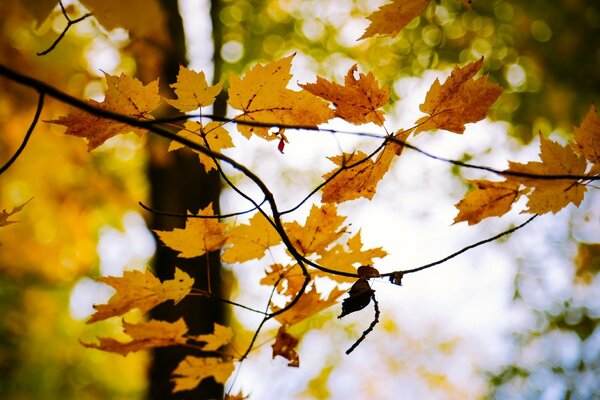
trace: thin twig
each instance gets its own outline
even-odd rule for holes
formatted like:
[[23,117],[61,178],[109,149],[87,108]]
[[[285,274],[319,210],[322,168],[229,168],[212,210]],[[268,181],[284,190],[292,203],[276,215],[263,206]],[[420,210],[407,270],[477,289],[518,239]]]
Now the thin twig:
[[37,56],[42,56],[47,54],[53,50],[63,38],[71,27],[73,25],[80,22],[89,17],[93,15],[91,13],[87,13],[80,17],[74,20],[71,20],[67,13],[67,12],[61,0],[59,0],[59,4],[63,15],[67,20],[67,24],[66,26],[49,48],[41,52],[36,53]]
[[378,301],[376,299],[374,292],[371,297],[372,301],[373,301],[374,307],[375,312],[373,320],[369,326],[362,334],[359,338],[345,353],[348,355],[354,351],[358,346],[374,328],[379,322],[380,313]]
[[252,308],[239,303],[234,302],[230,300],[217,296],[213,294],[200,289],[193,288],[190,294],[205,297],[211,298],[237,307],[245,309],[252,312],[260,314],[264,316],[268,315],[268,313],[258,310]]
[[[247,210],[225,214],[211,215],[199,215],[188,213],[176,213],[161,211],[152,208],[144,204],[141,201],[137,203],[144,209],[154,214],[164,216],[182,218],[187,218],[210,219],[222,219],[229,218],[246,214],[256,210],[258,207],[253,207]],[[258,206],[262,206],[266,201],[265,198]]]
[[26,133],[20,146],[10,159],[0,168],[0,175],[6,171],[18,158],[26,147],[31,136],[36,126],[42,111],[44,102],[44,93],[40,91],[39,95],[38,102],[35,114],[29,127]]

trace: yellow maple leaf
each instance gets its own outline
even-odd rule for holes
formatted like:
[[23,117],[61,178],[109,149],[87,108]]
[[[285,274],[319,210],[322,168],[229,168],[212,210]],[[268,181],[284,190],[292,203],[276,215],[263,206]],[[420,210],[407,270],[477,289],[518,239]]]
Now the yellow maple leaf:
[[177,82],[170,85],[174,90],[178,98],[173,100],[167,99],[167,103],[178,109],[182,112],[186,112],[193,111],[199,108],[213,104],[217,95],[222,91],[223,80],[213,86],[208,85],[204,72],[198,72],[190,70],[181,65],[177,78]]
[[[365,265],[373,265],[373,258],[381,258],[386,256],[387,252],[380,247],[366,250],[361,249],[363,247],[360,230],[356,235],[349,239],[345,247],[339,243],[330,249],[321,252],[321,257],[317,260],[318,264],[331,269],[342,272],[357,273],[357,267]],[[356,278],[334,275],[320,271],[315,271],[314,276],[325,276],[339,282],[354,282]]]
[[519,195],[519,184],[509,181],[496,182],[481,180],[472,180],[468,182],[473,186],[473,190],[467,193],[461,201],[455,205],[459,211],[458,215],[454,218],[454,224],[465,220],[470,225],[476,224],[485,218],[495,216],[502,216],[511,209],[512,205]]
[[[360,151],[354,153],[328,157],[333,162],[339,167],[323,175],[325,180],[332,178],[323,189],[322,200],[325,203],[340,203],[362,197],[371,200],[375,194],[377,185],[383,177],[388,171],[394,158],[400,155],[403,148],[400,144],[389,142],[384,149],[374,161],[364,153]],[[394,137],[401,140],[405,140],[410,131],[401,131],[394,135]]]
[[587,160],[593,164],[600,164],[600,118],[599,118],[594,105],[591,105],[589,110],[579,127],[574,127],[575,140],[573,145],[581,155],[583,155]]
[[137,307],[143,314],[157,305],[168,300],[172,300],[176,303],[188,295],[194,283],[194,279],[176,267],[174,279],[162,282],[152,274],[149,270],[141,271],[125,271],[122,277],[99,277],[95,279],[113,287],[117,292],[109,299],[108,304],[94,305],[95,312],[87,322],[88,324],[111,317],[121,315]]
[[174,371],[172,380],[174,383],[173,393],[187,390],[191,390],[198,386],[202,380],[212,376],[217,383],[224,384],[227,380],[234,370],[233,360],[216,357],[206,357],[186,356],[178,365]]
[[337,215],[337,209],[335,205],[331,204],[326,204],[320,207],[313,205],[308,216],[304,226],[295,221],[283,224],[286,232],[295,248],[303,255],[307,255],[313,253],[317,253],[323,250],[344,233],[344,228],[341,224],[345,221],[345,217]]
[[[566,206],[571,203],[579,207],[587,187],[577,181],[561,179],[539,179],[511,176],[507,176],[507,179],[524,185],[531,191],[528,195],[527,209],[523,212],[538,214],[544,214],[549,212],[556,213]],[[564,147],[547,139],[540,135],[540,157],[543,162],[530,162],[526,164],[509,162],[509,171],[543,175],[581,175],[585,173],[586,167],[586,162],[584,158],[579,156],[569,147]]]
[[[126,75],[114,76],[105,74],[108,85],[104,100],[101,104],[93,100],[87,102],[95,107],[122,114],[139,119],[151,119],[150,112],[157,108],[160,103],[161,99],[158,93],[158,80],[153,81],[147,85],[143,85],[138,79]],[[79,109],[76,109],[67,115],[47,122],[63,125],[67,127],[65,134],[85,138],[88,142],[88,152],[94,149],[109,139],[119,134],[133,132],[140,136],[144,134],[147,130],[129,126],[129,125],[93,115]]]
[[[303,294],[295,305],[285,312],[276,316],[275,319],[285,326],[291,326],[335,304],[339,297],[346,293],[346,290],[341,290],[337,288],[334,288],[326,299],[323,299],[321,293],[317,292],[316,288],[313,286],[310,291]],[[273,311],[276,312],[280,309],[273,305]]]
[[249,224],[240,224],[233,227],[228,233],[227,243],[233,245],[225,249],[221,257],[223,261],[228,263],[239,262],[262,258],[269,247],[279,244],[282,240],[278,233],[262,214],[257,212],[253,216],[249,221]]
[[152,320],[135,324],[123,322],[124,332],[133,339],[128,342],[121,342],[111,338],[99,337],[100,344],[88,343],[81,343],[88,348],[94,348],[105,351],[117,353],[125,356],[130,352],[134,352],[154,348],[185,344],[187,339],[185,336],[188,330],[187,326],[183,318],[171,323],[166,321]]
[[299,340],[287,332],[284,326],[281,326],[278,331],[276,337],[275,342],[272,346],[272,356],[273,360],[276,356],[281,356],[289,361],[288,366],[291,367],[299,367],[299,357],[296,351],[296,348],[299,342]]
[[4,209],[0,214],[0,227],[4,226],[19,222],[13,220],[9,220],[10,217],[17,213],[21,211],[25,205],[29,203],[33,198],[18,206],[14,207],[13,208],[10,212],[8,212]]
[[[230,107],[244,112],[235,117],[236,121],[308,126],[315,127],[319,124],[327,121],[333,117],[333,112],[323,100],[305,91],[296,92],[286,87],[292,75],[290,73],[291,64],[294,54],[266,65],[257,64],[241,78],[234,76],[230,77],[229,100]],[[267,140],[271,140],[282,137],[269,132],[269,127],[256,127],[238,124],[238,130],[247,138],[254,134]]]
[[414,134],[433,129],[442,129],[461,134],[464,132],[466,123],[476,122],[486,117],[489,108],[504,90],[499,85],[488,82],[487,75],[473,80],[475,75],[481,68],[483,64],[483,58],[461,67],[455,67],[450,76],[442,85],[437,78],[429,90],[424,103],[420,105],[420,110],[428,115],[417,120],[418,126]]
[[317,76],[317,82],[313,84],[301,84],[300,86],[304,89],[315,95],[330,101],[335,107],[335,116],[357,125],[371,122],[377,125],[381,126],[385,119],[383,112],[379,108],[384,106],[389,99],[389,92],[387,88],[380,88],[379,83],[370,71],[367,75],[360,73],[357,80],[354,75],[357,69],[356,64],[349,69],[345,79],[345,85],[343,86]]
[[395,36],[411,21],[423,13],[428,6],[431,0],[393,0],[392,2],[384,5],[367,17],[371,22],[365,32],[358,40],[376,36]]
[[202,347],[202,351],[216,351],[221,347],[230,343],[233,337],[233,331],[229,327],[214,323],[214,329],[212,334],[204,334],[191,337],[191,339],[205,343]]
[[[224,128],[220,122],[212,121],[205,125],[196,121],[188,121],[184,124],[184,128],[176,134],[183,138],[187,139],[204,147],[207,147],[214,151],[219,152],[223,149],[230,148],[234,146],[229,132]],[[210,157],[201,152],[195,151],[199,156],[200,161],[207,173],[214,169],[218,169],[214,160]],[[171,141],[168,150],[172,151],[186,147],[177,141]]]
[[295,296],[300,290],[304,283],[305,279],[304,275],[299,265],[297,264],[285,266],[277,263],[270,266],[270,269],[265,271],[266,276],[261,279],[260,284],[268,286],[276,285],[277,292],[284,295]]
[[[177,257],[190,258],[200,256],[208,252],[220,249],[224,244],[227,238],[225,231],[226,225],[220,222],[215,218],[187,218],[185,228],[182,229],[176,228],[171,231],[163,231],[155,230],[161,241],[170,248],[180,253]],[[214,215],[211,203],[207,207],[199,211],[196,215],[201,216],[210,216]]]

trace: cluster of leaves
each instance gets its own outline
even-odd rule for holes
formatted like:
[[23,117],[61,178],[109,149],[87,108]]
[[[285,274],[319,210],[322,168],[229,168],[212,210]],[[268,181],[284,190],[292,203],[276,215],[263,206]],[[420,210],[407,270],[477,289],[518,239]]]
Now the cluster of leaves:
[[[475,77],[483,66],[483,58],[456,68],[443,83],[436,79],[419,109],[425,114],[411,127],[390,132],[385,125],[385,107],[389,105],[389,90],[379,84],[373,73],[359,73],[356,65],[348,70],[343,85],[318,76],[315,83],[301,84],[299,92],[288,88],[293,55],[264,65],[256,65],[243,76],[230,76],[227,94],[231,108],[239,112],[231,119],[206,121],[201,109],[212,105],[223,89],[223,82],[210,86],[203,73],[182,68],[173,86],[177,99],[163,99],[158,92],[158,79],[145,85],[134,77],[106,75],[107,89],[104,101],[80,102],[21,75],[18,81],[75,106],[70,114],[49,122],[65,126],[67,134],[86,139],[90,151],[114,136],[130,132],[143,135],[149,131],[171,139],[169,151],[187,147],[199,153],[199,161],[206,171],[215,170],[241,195],[255,204],[247,224],[225,224],[225,216],[215,215],[211,205],[187,217],[184,229],[155,232],[163,244],[175,250],[181,258],[191,258],[218,251],[225,263],[240,263],[262,259],[278,245],[286,250],[282,259],[268,267],[260,283],[273,289],[263,318],[245,352],[238,354],[230,344],[234,334],[230,328],[216,324],[212,334],[191,335],[183,318],[174,322],[154,320],[137,323],[122,322],[124,331],[131,339],[125,343],[107,337],[84,346],[125,355],[130,352],[165,346],[189,346],[211,356],[185,358],[173,372],[174,392],[192,389],[208,376],[223,384],[234,370],[234,360],[243,361],[253,348],[255,340],[265,322],[275,319],[280,325],[273,346],[273,356],[283,356],[294,368],[301,364],[296,349],[299,340],[290,334],[289,328],[335,304],[347,292],[340,318],[374,303],[375,319],[355,345],[364,339],[378,321],[379,309],[369,279],[385,276],[399,286],[403,275],[432,266],[436,263],[412,270],[381,273],[373,267],[375,260],[386,256],[387,252],[381,248],[363,249],[360,231],[352,234],[338,210],[337,204],[361,198],[372,199],[380,182],[406,147],[427,154],[409,143],[409,137],[428,131],[445,131],[463,134],[466,124],[484,120],[489,109],[502,92],[502,88],[485,77]],[[589,183],[600,178],[600,120],[593,106],[575,133],[574,141],[565,147],[541,137],[541,160],[523,164],[511,162],[505,171],[455,162],[460,165],[494,172],[504,177],[504,181],[471,180],[472,189],[457,205],[458,213],[454,221],[475,224],[485,218],[504,215],[521,195],[528,199],[526,212],[534,214],[555,213],[570,203],[579,205]],[[290,128],[315,130],[334,117],[356,125],[374,123],[385,131],[378,148],[369,154],[359,150],[329,157],[335,167],[324,174],[321,185],[289,212],[281,212],[269,188],[251,170],[221,152],[234,145],[231,135],[275,141],[282,152],[288,140],[284,133]],[[130,271],[119,277],[97,278],[117,290],[107,304],[95,306],[96,312],[87,323],[123,316],[133,308],[145,313],[164,301],[177,302],[189,295],[208,295],[192,288],[194,279],[178,268],[173,279],[160,282],[150,271]],[[425,10],[431,0],[396,0],[370,15],[372,23],[361,38],[395,35],[406,24]],[[264,195],[264,202],[256,202],[234,186],[220,166],[224,163],[233,166],[256,184]],[[185,121],[174,134],[165,122],[153,118],[152,113],[164,101],[186,115]],[[287,216],[320,190],[322,203],[313,205],[305,221],[286,220]],[[330,291],[322,292],[316,282],[327,278],[332,284]],[[19,75],[2,68],[0,73],[13,78]],[[285,301],[281,305],[273,301],[275,292]],[[21,207],[10,213],[2,212],[3,222]],[[510,233],[513,229],[476,245]],[[235,124],[237,130],[226,129]]]

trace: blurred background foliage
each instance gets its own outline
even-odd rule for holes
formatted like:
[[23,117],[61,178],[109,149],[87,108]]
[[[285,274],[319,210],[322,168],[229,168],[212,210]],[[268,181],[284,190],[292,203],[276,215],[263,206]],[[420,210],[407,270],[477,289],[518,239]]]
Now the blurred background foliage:
[[[241,73],[254,63],[274,60],[295,51],[304,55],[305,67],[340,82],[349,67],[358,62],[361,71],[373,71],[382,83],[391,87],[394,100],[399,98],[398,82],[402,77],[417,76],[430,69],[446,69],[485,56],[485,71],[507,90],[495,106],[491,117],[511,123],[509,133],[519,142],[528,143],[538,132],[568,136],[600,92],[600,3],[582,0],[542,1],[475,1],[471,11],[455,0],[434,0],[424,15],[411,22],[397,37],[356,41],[367,25],[366,16],[382,4],[363,0],[227,0],[213,2],[222,25],[213,26],[215,44],[225,63],[222,73]],[[80,278],[99,273],[98,241],[102,227],[111,226],[123,230],[122,217],[147,197],[145,141],[129,135],[114,139],[90,156],[82,141],[63,137],[59,128],[40,122],[27,149],[15,165],[0,177],[0,208],[9,208],[34,198],[18,216],[19,222],[0,230],[0,397],[10,399],[131,399],[144,397],[146,357],[142,354],[125,358],[83,349],[78,342],[80,338],[116,329],[108,323],[92,332],[69,313],[70,292]],[[486,373],[490,398],[535,398],[562,392],[565,398],[588,398],[599,394],[600,332],[597,328],[600,316],[598,272],[600,268],[599,238],[568,232],[561,242],[554,243],[572,280],[557,297],[544,279],[542,271],[522,262],[514,286],[514,300],[533,312],[536,320],[529,330],[515,334],[518,349],[509,363]],[[101,98],[103,90],[101,67],[110,73],[121,72],[135,74],[146,82],[158,75],[159,58],[167,54],[159,28],[156,38],[119,30],[108,32],[91,18],[73,28],[50,55],[40,57],[34,55],[50,45],[65,24],[57,7],[46,21],[38,24],[32,2],[9,0],[0,3],[0,59],[9,66],[38,78],[79,97]],[[18,146],[34,114],[37,95],[3,79],[0,83],[0,159],[7,160]],[[331,376],[333,366],[324,369],[306,388],[306,394],[318,399],[327,397],[326,382]],[[41,119],[48,120],[66,112],[63,106],[50,100]],[[444,377],[424,371],[433,386],[445,388]],[[75,3],[68,9],[76,16],[85,11]],[[391,321],[387,326],[390,334],[399,334]]]

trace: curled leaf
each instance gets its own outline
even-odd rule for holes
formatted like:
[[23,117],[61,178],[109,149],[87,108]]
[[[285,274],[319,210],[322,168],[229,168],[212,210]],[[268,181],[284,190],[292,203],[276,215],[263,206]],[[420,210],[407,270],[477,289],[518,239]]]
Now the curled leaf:
[[364,309],[370,302],[372,297],[375,292],[370,286],[366,279],[360,278],[353,284],[348,293],[349,296],[343,300],[342,307],[342,312],[337,318],[341,318],[351,313]]

